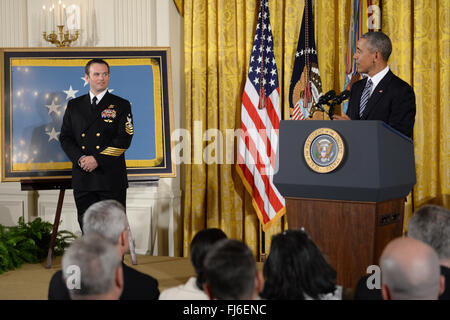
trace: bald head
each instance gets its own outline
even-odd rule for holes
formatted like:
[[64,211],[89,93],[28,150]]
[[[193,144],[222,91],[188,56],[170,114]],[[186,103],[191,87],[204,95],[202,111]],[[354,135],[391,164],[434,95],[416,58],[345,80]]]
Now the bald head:
[[437,299],[440,292],[440,268],[438,256],[432,248],[423,242],[410,238],[396,238],[388,244],[384,250],[380,259],[380,264],[382,275],[383,291],[387,287],[391,299],[398,300],[408,300],[410,299],[419,300],[423,299],[428,300]]

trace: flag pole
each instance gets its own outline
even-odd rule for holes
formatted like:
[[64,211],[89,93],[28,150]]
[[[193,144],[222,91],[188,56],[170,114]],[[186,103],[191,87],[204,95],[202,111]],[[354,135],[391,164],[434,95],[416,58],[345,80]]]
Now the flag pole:
[[274,53],[272,29],[270,23],[269,0],[260,0],[258,18],[255,32],[252,52],[250,58],[248,72],[242,97],[241,116],[241,135],[239,139],[239,148],[236,169],[243,182],[244,186],[252,197],[252,204],[260,222],[257,231],[258,246],[255,251],[255,260],[261,260],[265,255],[265,235],[262,229],[263,225],[271,225],[285,213],[285,200],[278,191],[273,182],[273,170],[276,166],[276,155],[279,141],[277,132],[281,115],[280,97],[278,75]]
[[265,232],[263,231],[262,224],[259,224],[260,236],[260,254],[259,252],[260,262],[264,263],[266,259],[265,244]]

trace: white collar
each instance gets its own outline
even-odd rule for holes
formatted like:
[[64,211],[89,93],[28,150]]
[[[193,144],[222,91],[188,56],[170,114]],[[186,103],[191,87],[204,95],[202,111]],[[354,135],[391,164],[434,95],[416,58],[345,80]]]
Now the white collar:
[[372,77],[368,76],[366,77],[372,81],[372,86],[371,95],[379,83],[389,71],[389,66],[385,66],[387,67],[385,68],[376,74]]
[[106,93],[108,89],[105,89],[105,90],[98,94],[99,95],[95,95],[90,91],[89,90],[90,100],[92,104],[92,99],[95,97],[93,96],[97,97],[97,104],[99,104],[101,100],[104,96]]

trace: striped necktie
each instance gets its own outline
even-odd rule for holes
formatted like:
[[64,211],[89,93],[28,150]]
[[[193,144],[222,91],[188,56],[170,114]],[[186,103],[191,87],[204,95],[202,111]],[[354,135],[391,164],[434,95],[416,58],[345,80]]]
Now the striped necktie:
[[367,104],[368,100],[369,100],[372,87],[372,83],[371,79],[368,79],[365,86],[364,90],[363,90],[360,102],[360,109],[359,114],[361,119]]

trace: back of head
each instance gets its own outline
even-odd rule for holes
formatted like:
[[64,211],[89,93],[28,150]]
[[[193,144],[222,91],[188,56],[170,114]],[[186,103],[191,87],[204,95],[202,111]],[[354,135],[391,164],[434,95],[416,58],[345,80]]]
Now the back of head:
[[382,273],[382,278],[383,290],[388,289],[390,298],[394,300],[429,300],[438,298],[440,289],[440,270],[438,257],[434,250],[426,244],[412,238],[405,237],[395,239],[388,244],[384,250],[380,259],[380,265]]
[[197,279],[196,283],[199,289],[203,290],[203,284],[205,280],[204,271],[204,262],[206,255],[211,246],[220,240],[227,238],[226,234],[220,229],[216,228],[209,228],[200,231],[195,235],[191,242],[190,249],[190,256],[191,262],[194,268],[197,275]]
[[113,243],[116,244],[120,235],[128,226],[124,207],[121,203],[115,200],[104,200],[93,204],[88,208],[84,214],[83,221],[83,230],[85,234],[88,234],[94,232],[99,234]]
[[304,231],[291,229],[283,232],[272,237],[270,252],[263,269],[265,280],[264,289],[261,296],[266,299],[280,299],[284,300],[293,299],[300,300],[305,299],[305,295],[314,299],[319,299],[321,294],[333,293],[336,288],[336,272],[327,262],[321,253],[319,249]]
[[[97,234],[92,233],[84,235],[73,242],[63,255],[62,262],[63,275],[66,280],[71,298],[75,300],[94,299],[101,299],[113,293],[114,298],[119,298],[121,292],[114,291],[115,286],[116,274],[121,262],[116,248],[105,238]],[[79,276],[79,279],[72,279],[72,275]]]
[[361,36],[361,38],[363,38],[367,40],[367,45],[370,51],[372,52],[376,51],[380,52],[382,56],[384,61],[387,62],[392,51],[392,45],[391,41],[387,35],[380,31],[376,31],[378,32],[368,32]]
[[256,264],[253,254],[247,245],[237,240],[227,239],[223,239],[213,245],[207,254],[204,264],[206,282],[209,288],[210,293],[214,299],[225,300],[245,300],[252,299],[255,292],[255,284],[257,271]]
[[408,224],[408,228],[407,232],[408,236],[421,241],[432,247],[437,253],[440,260],[450,259],[450,210],[436,205],[425,205],[415,212]]

